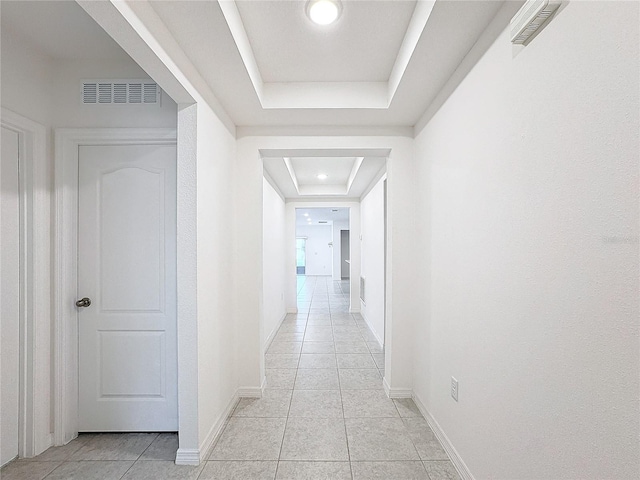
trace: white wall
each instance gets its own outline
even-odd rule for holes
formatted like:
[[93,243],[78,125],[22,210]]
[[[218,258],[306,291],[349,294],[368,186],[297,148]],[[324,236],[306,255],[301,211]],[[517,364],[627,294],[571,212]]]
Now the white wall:
[[[638,29],[639,7],[637,2],[570,2],[525,49],[512,49],[506,28],[416,138],[419,184],[418,223],[420,270],[432,273],[416,277],[415,291],[425,292],[415,336],[414,390],[477,479],[636,479],[640,468],[638,457],[639,420],[638,283],[639,40]],[[451,375],[459,379],[459,403],[449,397]],[[496,21],[506,26],[511,15],[504,16],[505,6]]]
[[332,249],[328,244],[333,241],[333,234],[331,225],[298,225],[296,228],[296,237],[306,237],[306,262],[305,275],[332,275],[333,260]]
[[334,221],[332,225],[332,240],[333,244],[332,251],[332,279],[335,281],[341,281],[341,267],[342,263],[341,258],[342,254],[341,251],[341,230],[349,230],[349,221],[343,220],[339,221]]
[[384,178],[381,178],[361,201],[361,274],[365,279],[365,287],[366,303],[362,301],[361,313],[372,331],[377,338],[381,346],[384,344],[384,317],[385,313],[384,288],[385,277],[384,252]]
[[235,139],[205,102],[199,100],[197,108],[197,304],[198,402],[197,406],[199,434],[199,445],[201,460],[222,423],[236,394],[237,384],[235,357],[234,293],[234,266],[232,254],[234,246],[233,226],[236,216],[233,206],[233,190],[235,147]]
[[263,310],[262,343],[266,349],[276,332],[286,313],[284,296],[285,288],[285,250],[286,246],[285,233],[286,229],[285,220],[285,202],[267,180],[263,178]]

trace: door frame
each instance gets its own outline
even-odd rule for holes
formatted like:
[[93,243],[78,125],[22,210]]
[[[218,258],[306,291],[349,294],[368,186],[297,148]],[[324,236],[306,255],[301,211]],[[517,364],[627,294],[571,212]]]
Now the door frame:
[[54,413],[54,445],[64,445],[78,435],[78,343],[77,310],[74,304],[77,298],[78,204],[78,175],[79,147],[95,145],[141,145],[148,144],[177,145],[177,131],[172,128],[93,128],[71,129],[55,129],[55,189],[54,242],[54,372],[54,393],[53,397]]
[[51,354],[50,335],[51,313],[51,290],[50,199],[51,186],[49,165],[46,145],[47,133],[46,127],[3,107],[0,114],[1,126],[19,134],[19,229],[20,297],[19,386],[18,457],[32,457],[46,450],[51,444],[50,419],[50,364]]

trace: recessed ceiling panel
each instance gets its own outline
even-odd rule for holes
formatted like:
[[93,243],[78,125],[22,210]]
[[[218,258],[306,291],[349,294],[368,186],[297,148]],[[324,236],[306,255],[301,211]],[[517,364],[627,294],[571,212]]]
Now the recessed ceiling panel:
[[305,1],[268,0],[264,1],[238,0],[236,3],[258,67],[264,82],[384,82],[388,80],[416,5],[415,1],[401,0],[368,2],[343,0],[342,14],[336,23],[326,26],[314,25],[305,14]]
[[[297,179],[300,186],[315,185],[342,185],[346,187],[348,180],[353,168],[356,158],[352,157],[297,157],[290,160]],[[327,175],[327,178],[321,179],[317,177],[322,174]]]

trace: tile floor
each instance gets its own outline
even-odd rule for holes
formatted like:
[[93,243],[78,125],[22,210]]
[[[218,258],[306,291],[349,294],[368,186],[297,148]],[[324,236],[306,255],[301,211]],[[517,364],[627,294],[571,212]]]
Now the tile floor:
[[1,480],[105,480],[116,479],[139,480],[232,480],[273,479],[308,480],[316,479],[459,480],[458,475],[432,431],[412,401],[387,399],[383,389],[384,353],[360,316],[349,314],[348,282],[333,282],[330,277],[299,277],[298,282],[298,315],[287,315],[266,355],[266,389],[262,399],[240,399],[207,461],[197,467],[176,466],[173,462],[177,445],[176,434],[114,434],[82,435],[65,447],[53,447],[34,459],[14,461],[0,471]]

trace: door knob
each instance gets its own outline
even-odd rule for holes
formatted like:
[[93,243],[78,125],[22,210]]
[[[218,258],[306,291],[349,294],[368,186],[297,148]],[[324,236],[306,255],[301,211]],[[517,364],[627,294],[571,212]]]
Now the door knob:
[[78,307],[89,307],[91,304],[91,300],[87,297],[85,297],[75,302],[75,305]]

